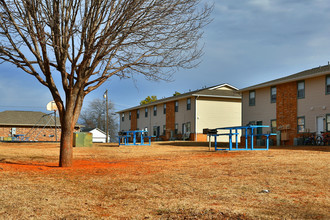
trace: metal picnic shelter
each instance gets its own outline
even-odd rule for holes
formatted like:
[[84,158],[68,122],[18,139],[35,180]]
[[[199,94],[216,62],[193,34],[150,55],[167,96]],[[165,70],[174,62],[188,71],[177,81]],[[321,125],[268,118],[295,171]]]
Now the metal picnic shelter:
[[[149,131],[141,130],[131,130],[129,131],[123,131],[119,132],[118,139],[119,146],[120,145],[151,145],[151,140],[152,136],[150,136],[144,135]],[[149,141],[146,143],[144,142],[144,138],[148,138]],[[140,144],[137,140],[138,137],[140,137]],[[132,136],[132,142],[130,143],[129,141]]]
[[[237,150],[268,150],[269,148],[269,137],[277,134],[273,133],[263,134],[258,134],[257,130],[255,129],[262,128],[266,128],[270,126],[264,125],[247,125],[245,126],[224,127],[220,128],[212,129],[208,132],[209,140],[209,148],[211,148],[211,139],[212,135],[214,137],[215,149],[216,151],[221,150],[230,150],[228,151]],[[218,148],[217,143],[217,137],[220,136],[228,136],[229,138],[229,148]],[[267,137],[266,138],[266,146],[263,148],[255,148],[254,143],[254,137],[261,137],[263,136]],[[238,136],[240,135],[239,130],[241,130],[244,134],[241,136],[245,137],[245,147],[239,147],[238,142]],[[223,131],[227,133],[218,133],[218,131]],[[233,138],[235,141],[235,145],[233,148]],[[249,139],[250,141],[250,146],[249,143]]]

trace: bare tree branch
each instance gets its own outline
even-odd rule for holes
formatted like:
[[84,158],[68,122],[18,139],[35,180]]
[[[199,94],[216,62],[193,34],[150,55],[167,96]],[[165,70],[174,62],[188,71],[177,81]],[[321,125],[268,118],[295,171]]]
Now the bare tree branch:
[[[87,108],[81,112],[80,116],[80,120],[82,124],[86,126],[88,128],[98,128],[104,131],[106,131],[106,104],[104,100],[99,99],[95,99],[88,103],[88,104]],[[118,128],[118,124],[115,117],[114,106],[112,102],[109,103],[108,112],[108,116],[109,118],[108,125],[110,137],[114,138],[116,136],[116,132]]]
[[[199,43],[203,33],[201,29],[210,22],[209,18],[213,6],[200,6],[200,0],[47,0],[0,0],[0,60],[11,63],[36,78],[41,84],[48,87],[58,107],[62,126],[62,134],[61,145],[68,145],[72,138],[68,137],[78,119],[84,98],[87,94],[96,89],[110,77],[115,76],[126,78],[138,74],[145,76],[148,80],[169,80],[174,72],[181,68],[192,68],[197,65],[202,54],[202,48]],[[61,77],[61,83],[54,80],[55,75]],[[59,89],[63,89],[66,97],[61,97]]]

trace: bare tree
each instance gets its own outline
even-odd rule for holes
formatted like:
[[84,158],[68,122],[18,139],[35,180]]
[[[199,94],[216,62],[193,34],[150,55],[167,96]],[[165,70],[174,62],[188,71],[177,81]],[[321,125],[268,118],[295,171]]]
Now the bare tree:
[[[202,53],[197,43],[202,36],[201,28],[209,22],[209,17],[213,6],[200,6],[200,0],[0,0],[0,59],[6,62],[10,62],[34,77],[50,90],[59,111],[62,130],[60,148],[60,167],[72,166],[73,153],[72,151],[73,129],[78,119],[84,98],[89,93],[97,88],[111,76],[130,77],[136,74],[142,74],[148,79],[157,80],[161,79],[168,80],[172,73],[179,68],[193,68],[197,63]],[[65,97],[61,97],[60,91],[64,91]],[[56,80],[60,75],[60,80]]]
[[[95,128],[95,127],[99,128],[105,132],[107,128],[106,123],[106,104],[104,100],[98,99],[94,99],[89,103],[87,108],[81,112],[80,116],[80,120],[82,124],[90,128]],[[117,133],[118,129],[118,125],[117,116],[114,111],[114,106],[112,102],[109,103],[108,112],[108,119],[109,117],[108,124],[108,132],[110,135],[110,137],[115,137]]]

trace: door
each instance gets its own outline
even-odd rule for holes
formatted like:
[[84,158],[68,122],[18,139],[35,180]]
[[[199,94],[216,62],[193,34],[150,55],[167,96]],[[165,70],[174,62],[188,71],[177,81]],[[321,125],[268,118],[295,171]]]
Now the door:
[[[257,129],[257,136],[258,134],[257,139],[261,139],[261,136],[258,136],[262,134],[262,127],[258,128]],[[257,121],[256,125],[262,125],[262,121]]]
[[186,127],[184,123],[182,125],[182,134],[183,136],[186,132]]
[[320,133],[324,131],[324,123],[323,116],[319,116],[321,117],[317,117],[316,120],[316,124],[317,128],[316,129],[317,135],[318,135],[322,134]]
[[157,137],[161,136],[160,135],[160,126],[157,126]]

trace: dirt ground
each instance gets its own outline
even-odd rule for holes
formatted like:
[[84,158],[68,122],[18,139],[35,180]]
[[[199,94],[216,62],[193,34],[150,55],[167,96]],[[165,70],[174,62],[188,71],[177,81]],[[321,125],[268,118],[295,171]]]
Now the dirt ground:
[[120,146],[113,144],[96,144],[91,148],[74,148],[74,166],[70,168],[58,168],[59,144],[19,143],[0,143],[0,219],[330,219],[330,147],[290,147],[272,148],[268,151],[210,152],[208,147],[186,142],[182,144],[178,142],[161,142],[146,146]]

